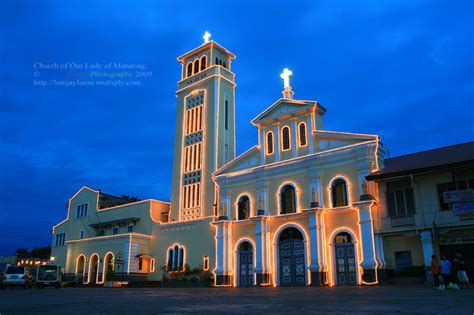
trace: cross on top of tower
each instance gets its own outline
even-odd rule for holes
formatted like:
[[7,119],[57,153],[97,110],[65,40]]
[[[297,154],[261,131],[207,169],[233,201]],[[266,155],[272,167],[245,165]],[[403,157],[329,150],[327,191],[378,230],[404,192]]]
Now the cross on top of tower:
[[205,31],[205,33],[203,37],[204,41],[204,43],[208,43],[211,36],[211,34],[207,31]]
[[284,85],[283,95],[285,99],[293,99],[293,95],[294,93],[290,85],[290,77],[294,74],[288,68],[284,68],[283,72],[280,75],[281,79],[283,79]]
[[280,75],[284,82],[284,88],[292,88],[290,87],[289,78],[294,74],[288,68],[284,68],[283,72]]

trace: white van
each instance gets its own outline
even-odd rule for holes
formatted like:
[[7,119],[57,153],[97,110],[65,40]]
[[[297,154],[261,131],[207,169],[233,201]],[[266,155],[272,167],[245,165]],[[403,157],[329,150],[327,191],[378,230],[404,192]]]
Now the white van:
[[62,271],[60,266],[56,265],[52,265],[48,264],[49,265],[39,265],[37,269],[36,278],[36,284],[37,288],[41,288],[49,286],[60,288],[62,280]]

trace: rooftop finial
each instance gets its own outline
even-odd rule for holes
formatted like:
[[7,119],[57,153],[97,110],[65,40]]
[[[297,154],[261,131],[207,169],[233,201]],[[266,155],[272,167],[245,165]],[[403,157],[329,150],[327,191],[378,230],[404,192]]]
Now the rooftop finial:
[[294,74],[288,68],[284,68],[283,72],[280,75],[281,79],[283,79],[284,83],[284,88],[283,92],[282,92],[285,99],[293,99],[294,92],[293,92],[291,87],[290,84],[290,77]]
[[207,31],[205,31],[205,33],[203,37],[204,41],[204,43],[208,43],[211,36],[211,35],[212,34]]

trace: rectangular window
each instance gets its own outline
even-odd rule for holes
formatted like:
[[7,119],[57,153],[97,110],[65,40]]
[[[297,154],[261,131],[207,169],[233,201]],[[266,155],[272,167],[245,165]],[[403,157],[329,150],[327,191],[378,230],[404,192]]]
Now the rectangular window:
[[103,229],[98,229],[96,232],[96,236],[104,236],[105,234],[105,230]]
[[128,225],[127,232],[128,233],[133,233],[134,231],[134,226],[135,225],[132,224]]
[[227,99],[225,101],[225,130],[228,130],[228,103],[229,103]]
[[155,270],[155,260],[156,259],[152,258],[150,260],[150,272],[154,272]]
[[143,267],[143,260],[144,259],[140,258],[138,260],[138,270],[141,271],[142,271]]
[[84,237],[84,232],[82,229],[80,232],[80,239],[83,239]]
[[415,214],[415,207],[413,189],[410,185],[410,180],[401,180],[403,181],[391,182],[386,184],[387,189],[386,194],[386,198],[388,213],[389,217],[401,217],[410,216]]
[[474,189],[474,179],[462,179],[464,180],[459,180],[451,182],[439,184],[437,184],[437,188],[439,204],[439,207],[441,211],[448,211],[452,210],[452,203],[445,202],[444,195],[445,192],[449,192],[470,189]]
[[401,272],[405,270],[405,269],[413,266],[412,261],[412,256],[411,251],[396,251],[398,252],[394,252],[395,258],[395,264],[396,270],[397,272]]
[[82,205],[78,205],[76,209],[76,218],[79,218],[87,216],[88,210],[88,204],[80,204]]
[[55,247],[59,247],[64,245],[65,243],[66,234],[64,233],[58,233],[57,235],[56,233],[55,240]]
[[203,269],[204,271],[208,271],[209,269],[209,256],[204,256],[203,259]]
[[119,233],[119,229],[117,226],[113,228],[113,235],[115,235]]

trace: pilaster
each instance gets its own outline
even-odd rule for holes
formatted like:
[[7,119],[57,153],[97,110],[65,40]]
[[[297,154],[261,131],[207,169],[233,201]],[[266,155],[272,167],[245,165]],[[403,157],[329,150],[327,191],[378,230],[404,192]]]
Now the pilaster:
[[375,246],[373,224],[371,209],[374,201],[362,201],[360,202],[353,203],[354,207],[358,208],[359,220],[359,225],[361,236],[361,247],[363,254],[363,259],[360,263],[360,266],[364,269],[363,276],[363,281],[367,283],[371,283],[376,282],[376,274],[377,264],[375,252]]

